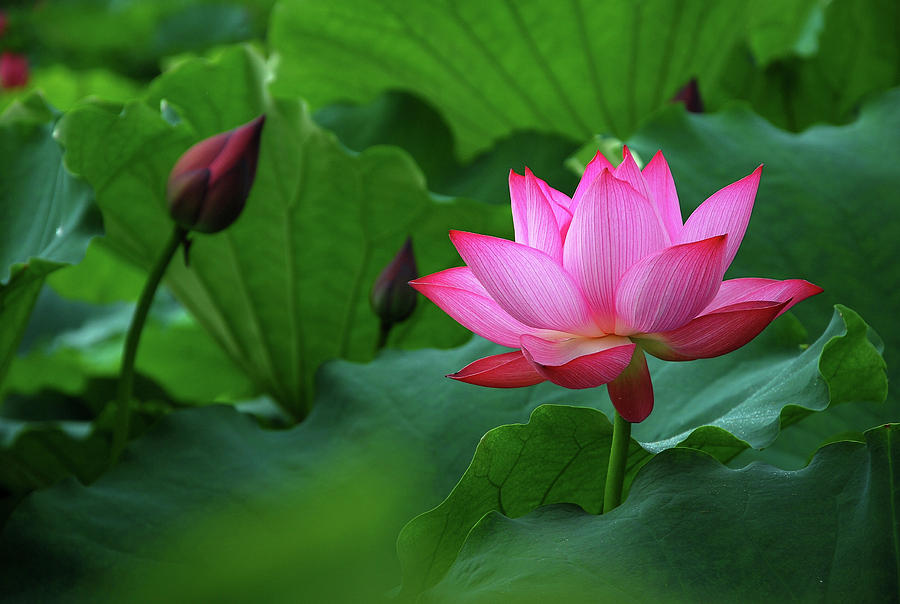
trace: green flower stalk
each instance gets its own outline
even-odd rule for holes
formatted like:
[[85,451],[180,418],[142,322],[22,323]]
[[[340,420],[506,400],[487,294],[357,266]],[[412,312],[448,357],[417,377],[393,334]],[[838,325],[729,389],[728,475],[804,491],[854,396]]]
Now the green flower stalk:
[[215,233],[224,229],[236,221],[244,207],[255,177],[261,134],[266,116],[260,116],[247,124],[201,141],[190,148],[181,156],[171,171],[167,186],[168,210],[176,225],[163,251],[152,268],[138,302],[125,340],[117,396],[117,403],[110,463],[115,463],[123,451],[129,435],[130,413],[134,379],[134,365],[140,338],[154,295],[171,260],[183,244],[187,250],[189,232]]

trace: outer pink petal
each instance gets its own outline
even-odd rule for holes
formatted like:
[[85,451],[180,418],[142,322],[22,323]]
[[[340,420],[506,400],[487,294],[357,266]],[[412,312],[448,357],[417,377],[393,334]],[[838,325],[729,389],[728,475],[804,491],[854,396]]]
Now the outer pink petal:
[[459,231],[450,231],[450,237],[463,259],[489,294],[506,312],[519,321],[532,327],[551,329],[584,335],[596,335],[599,331],[591,319],[589,307],[574,280],[547,254],[529,247],[503,239]]
[[519,337],[526,333],[534,333],[538,331],[513,318],[489,297],[488,293],[467,267],[458,267],[449,269],[411,281],[410,285],[427,297],[455,320],[471,331],[498,344],[514,348],[519,347]]
[[637,423],[643,421],[652,412],[654,401],[654,394],[651,380],[645,356],[640,347],[636,347],[632,358],[627,368],[614,380],[607,385],[608,394],[617,412],[627,421],[631,423]]
[[595,387],[609,382],[616,378],[628,364],[632,356],[635,345],[631,343],[578,357],[561,366],[553,366],[540,364],[533,360],[527,350],[523,349],[523,355],[533,363],[535,369],[545,378],[563,387],[574,389],[581,389]]
[[445,376],[460,381],[481,386],[500,388],[510,388],[530,386],[545,381],[544,377],[536,371],[532,364],[523,356],[522,352],[517,350],[512,352],[490,356],[474,361],[456,373]]
[[520,340],[522,349],[526,351],[533,361],[542,365],[560,366],[582,356],[591,354],[619,346],[627,345],[631,342],[628,338],[611,335],[599,338],[588,338],[580,337],[557,340],[549,340],[524,333]]
[[616,308],[619,321],[617,333],[634,334],[670,330],[681,326],[697,316],[715,296],[721,283],[724,272],[723,260],[728,237],[723,235],[696,242],[669,247],[638,262],[627,271],[618,284],[616,295]]
[[672,243],[680,242],[683,223],[679,202],[673,178],[668,165],[661,151],[658,151],[643,170],[643,176],[662,223]]
[[740,303],[725,307],[699,317],[679,328],[668,332],[648,334],[634,339],[649,353],[663,360],[682,361],[714,357],[726,354],[746,344],[760,333],[774,318],[780,314],[788,303],[756,301]]
[[804,280],[794,279],[781,281],[761,278],[742,278],[724,281],[715,297],[701,314],[708,314],[718,309],[741,302],[758,301],[787,302],[779,314],[785,312],[794,305],[807,298],[822,292],[822,288]]
[[564,245],[563,266],[576,280],[592,308],[600,328],[607,333],[613,333],[615,326],[615,289],[620,278],[636,262],[664,247],[664,234],[650,203],[627,183],[617,179],[608,171],[604,171],[589,189],[575,211]]
[[547,198],[531,171],[526,169],[526,173],[523,177],[511,170],[509,176],[509,185],[516,242],[543,251],[560,263],[562,248],[562,239],[559,225],[551,205],[557,205]]
[[687,243],[718,235],[728,234],[728,241],[725,268],[730,265],[741,243],[749,221],[761,174],[762,166],[759,166],[753,173],[713,194],[696,209],[687,220],[682,231],[680,242]]
[[593,159],[587,165],[580,181],[572,198],[572,202],[569,208],[573,214],[590,187],[605,169],[611,172],[615,172],[615,168],[603,154],[598,150]]

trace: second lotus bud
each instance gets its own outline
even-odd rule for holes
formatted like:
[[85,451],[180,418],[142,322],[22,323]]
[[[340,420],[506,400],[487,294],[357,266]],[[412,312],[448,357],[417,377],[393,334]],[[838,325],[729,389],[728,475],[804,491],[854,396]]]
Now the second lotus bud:
[[215,233],[231,225],[241,214],[255,177],[260,141],[265,116],[260,116],[247,124],[201,141],[190,148],[181,156],[171,171],[167,187],[168,206],[171,217],[184,228],[205,233]]
[[417,299],[417,295],[408,282],[418,277],[417,269],[412,247],[411,238],[407,238],[403,246],[393,259],[383,270],[374,283],[370,297],[372,308],[381,320],[383,325],[389,326],[406,320],[414,311]]

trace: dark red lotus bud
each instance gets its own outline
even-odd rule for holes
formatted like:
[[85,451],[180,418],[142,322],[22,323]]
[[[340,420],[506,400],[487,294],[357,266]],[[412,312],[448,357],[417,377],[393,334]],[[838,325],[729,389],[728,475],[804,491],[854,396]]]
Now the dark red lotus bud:
[[247,124],[204,140],[189,148],[179,159],[170,173],[167,188],[168,205],[171,217],[182,227],[205,233],[215,233],[227,227],[237,219],[243,209],[255,177],[261,134],[266,116],[260,116]]
[[384,269],[375,281],[371,291],[370,300],[372,308],[383,324],[388,326],[404,321],[413,313],[417,300],[417,292],[407,283],[418,277],[417,269],[412,246],[411,238],[408,237],[403,246],[393,259]]
[[29,70],[27,58],[25,56],[11,52],[4,52],[0,57],[0,86],[4,89],[9,89],[26,86],[29,78]]
[[703,113],[703,105],[697,81],[694,77],[673,97],[672,102],[684,102],[687,111],[695,113]]
[[2,37],[6,32],[7,27],[8,23],[8,18],[5,12],[0,11],[0,37]]

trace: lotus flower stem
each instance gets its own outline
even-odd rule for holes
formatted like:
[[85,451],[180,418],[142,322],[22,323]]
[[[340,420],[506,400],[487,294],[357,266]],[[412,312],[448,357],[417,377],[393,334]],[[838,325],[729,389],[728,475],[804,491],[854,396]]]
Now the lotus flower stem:
[[186,240],[188,231],[180,226],[176,226],[163,252],[153,267],[139,299],[125,340],[117,394],[116,410],[111,457],[111,465],[116,462],[124,448],[129,434],[130,416],[130,404],[132,397],[134,378],[134,365],[139,341],[149,310],[157,289],[168,266],[178,249]]
[[621,501],[630,441],[631,423],[624,419],[617,411],[614,420],[612,441],[604,492],[603,513],[607,513],[620,505]]

